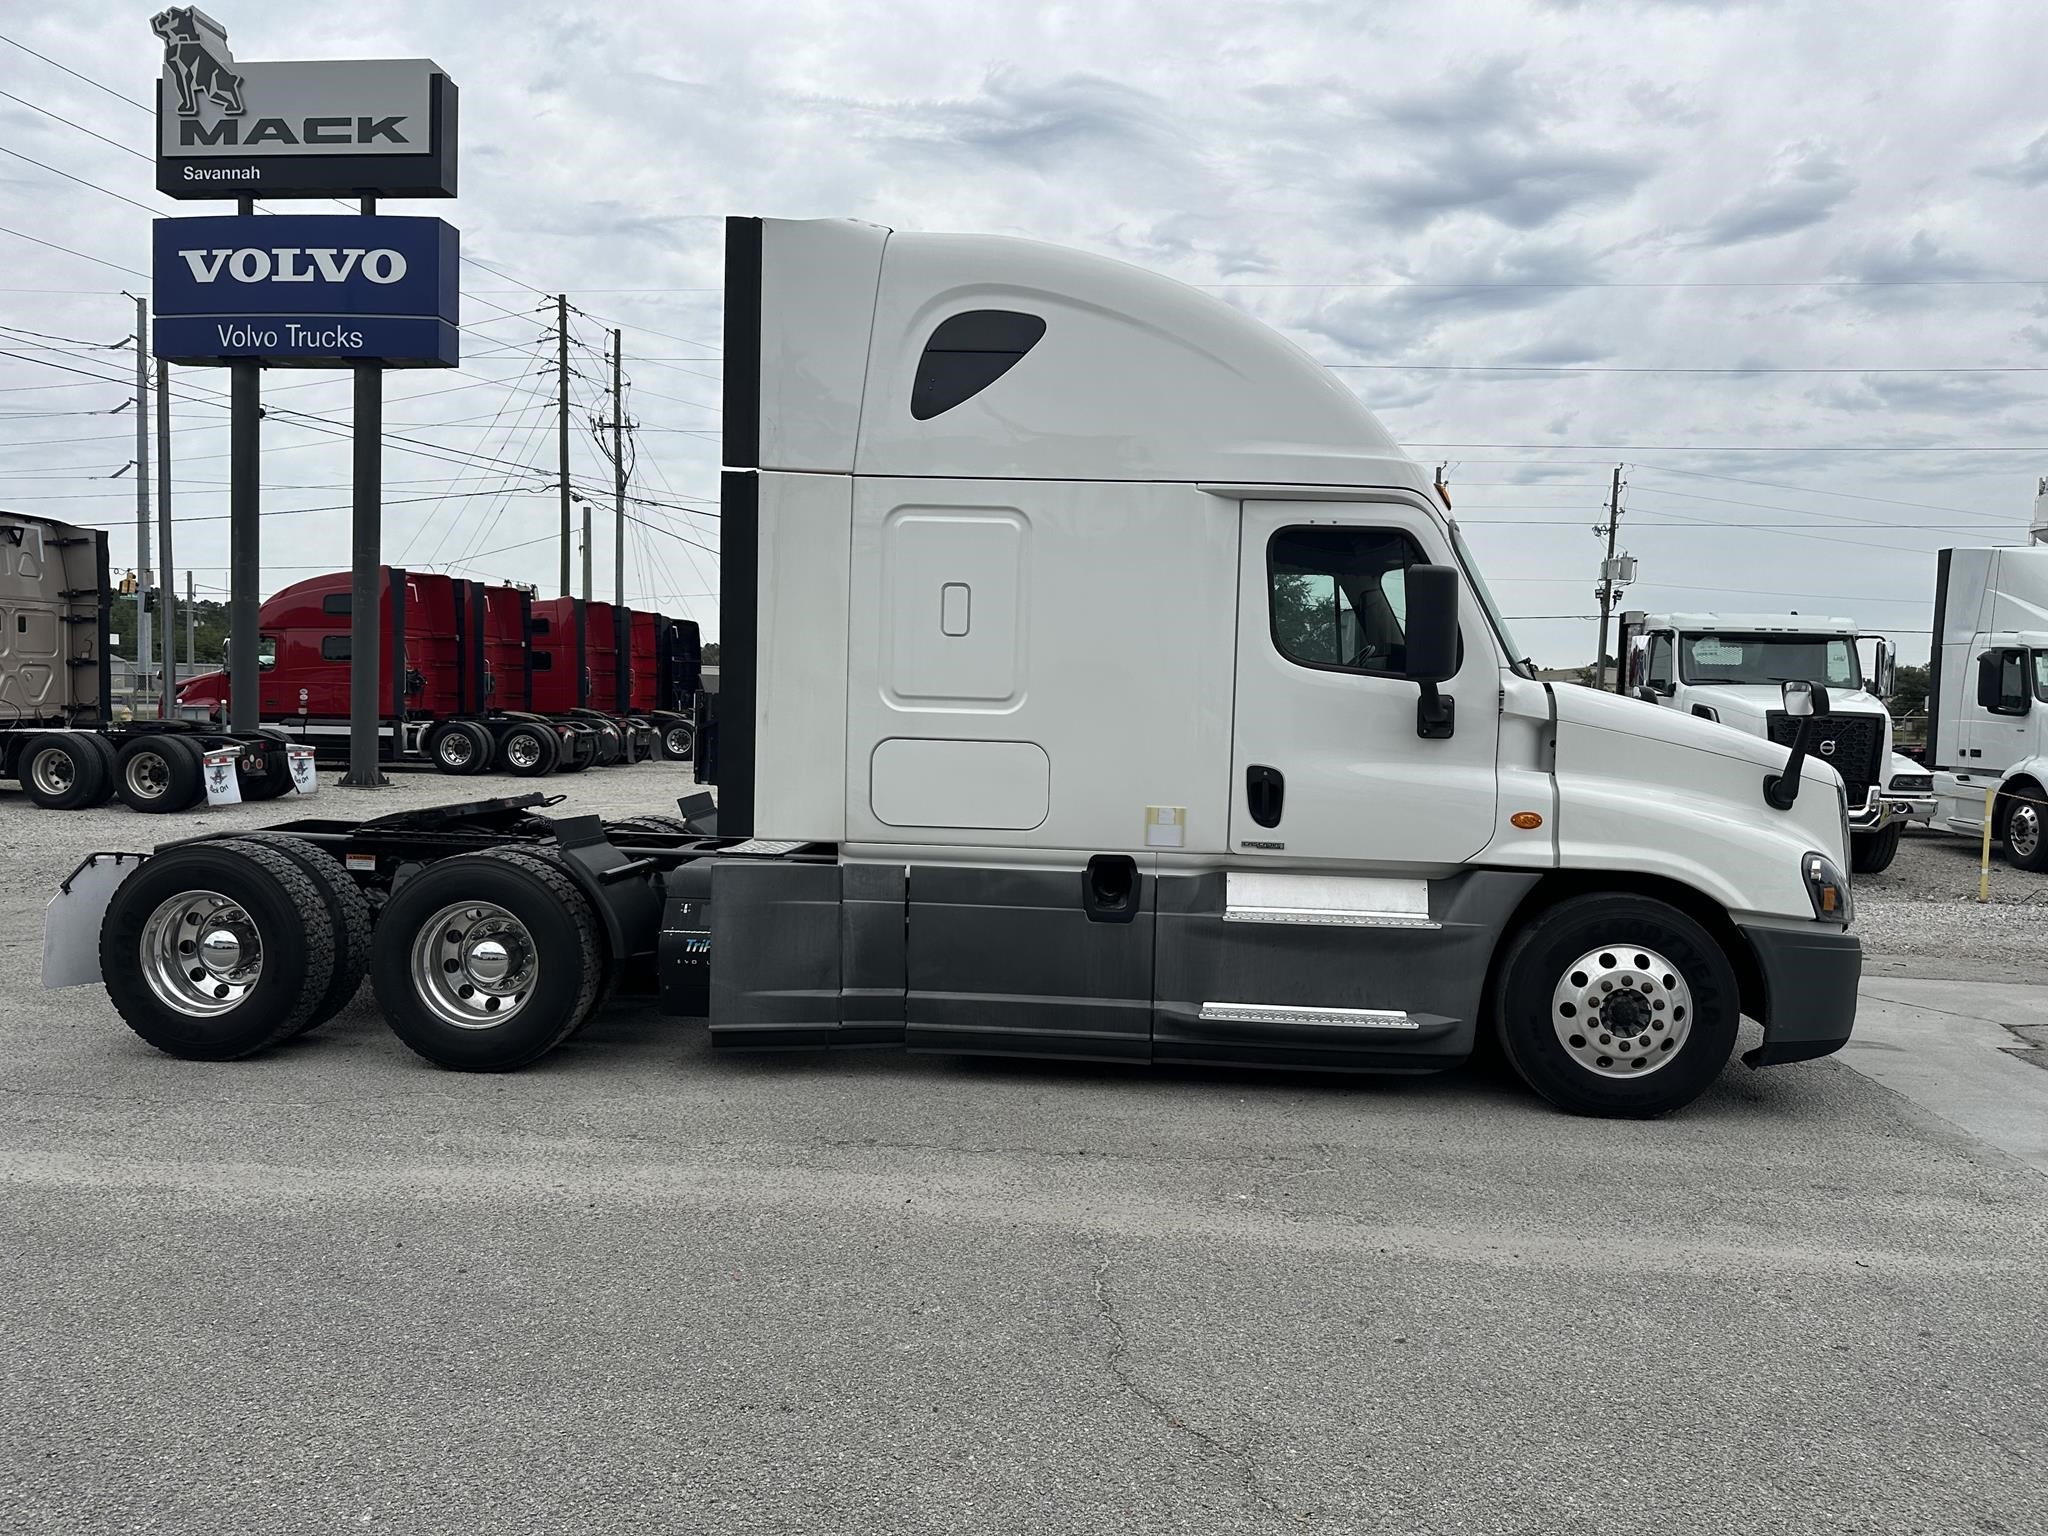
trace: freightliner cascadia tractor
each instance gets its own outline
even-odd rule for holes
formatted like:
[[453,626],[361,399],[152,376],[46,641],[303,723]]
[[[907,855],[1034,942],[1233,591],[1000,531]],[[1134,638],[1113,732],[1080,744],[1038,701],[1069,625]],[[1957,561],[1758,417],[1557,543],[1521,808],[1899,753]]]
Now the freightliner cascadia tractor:
[[[537,795],[185,843],[81,866],[51,906],[46,982],[103,980],[120,1014],[144,1040],[188,1057],[240,1057],[319,1024],[369,975],[382,1013],[406,1045],[440,1066],[494,1071],[532,1064],[582,1025],[602,996],[638,989],[731,1048],[860,1045],[1110,1061],[1416,1072],[1456,1066],[1489,1034],[1533,1089],[1574,1112],[1647,1116],[1690,1102],[1725,1068],[1745,1013],[1762,1027],[1743,1060],[1755,1067],[1829,1054],[1850,1036],[1858,977],[1841,776],[1816,758],[1691,717],[1533,675],[1430,482],[1345,386],[1286,340],[1231,306],[1132,266],[1022,240],[897,233],[863,223],[733,220],[727,228],[720,738],[697,753],[719,796],[715,816],[545,817]],[[1825,687],[1800,679],[1782,690],[1789,715],[1825,716]]]

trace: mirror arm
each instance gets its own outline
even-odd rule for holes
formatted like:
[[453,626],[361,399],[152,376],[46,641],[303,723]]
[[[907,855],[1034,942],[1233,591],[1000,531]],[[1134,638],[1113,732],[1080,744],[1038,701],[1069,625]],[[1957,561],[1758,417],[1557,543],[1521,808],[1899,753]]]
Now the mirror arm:
[[1421,681],[1417,708],[1417,736],[1423,739],[1449,739],[1455,734],[1455,699],[1440,693],[1434,681]]
[[1783,773],[1767,775],[1762,783],[1766,805],[1778,811],[1789,811],[1797,800],[1801,784],[1803,764],[1807,756],[1814,727],[1812,717],[1801,720],[1797,728],[1788,763]]

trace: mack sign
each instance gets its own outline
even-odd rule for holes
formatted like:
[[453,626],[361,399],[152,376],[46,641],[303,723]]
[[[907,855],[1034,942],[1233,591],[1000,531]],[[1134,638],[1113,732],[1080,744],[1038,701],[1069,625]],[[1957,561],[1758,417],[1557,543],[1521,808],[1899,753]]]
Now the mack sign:
[[237,62],[228,46],[225,27],[195,7],[179,5],[152,16],[149,26],[164,45],[163,71],[157,87],[158,191],[176,198],[296,197],[366,195],[453,197],[456,192],[457,88],[430,59]]
[[207,365],[250,359],[281,366],[332,367],[371,363],[394,367],[451,367],[459,365],[457,232],[443,220],[415,217],[327,215],[235,216],[156,219],[154,226],[154,355],[171,363]]

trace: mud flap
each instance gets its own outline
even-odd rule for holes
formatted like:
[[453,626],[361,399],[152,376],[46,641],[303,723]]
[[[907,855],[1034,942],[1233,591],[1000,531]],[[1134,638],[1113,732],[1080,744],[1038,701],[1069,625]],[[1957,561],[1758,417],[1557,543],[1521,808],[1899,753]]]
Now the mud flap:
[[99,961],[99,938],[104,915],[116,891],[148,860],[148,854],[96,853],[89,856],[46,903],[42,974],[43,988],[52,990],[97,984],[103,979]]

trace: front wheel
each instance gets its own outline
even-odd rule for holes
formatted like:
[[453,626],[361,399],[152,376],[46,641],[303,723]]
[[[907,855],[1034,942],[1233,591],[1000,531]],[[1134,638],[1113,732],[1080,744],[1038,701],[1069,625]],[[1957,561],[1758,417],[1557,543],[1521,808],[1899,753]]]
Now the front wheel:
[[1904,828],[1904,823],[1893,822],[1875,833],[1852,834],[1850,841],[1851,867],[1854,874],[1873,874],[1883,872],[1892,864],[1899,848]]
[[1613,1117],[1649,1118],[1689,1104],[1721,1073],[1735,1045],[1740,1012],[1736,974],[1719,944],[1700,924],[1674,906],[1651,898],[1616,894],[1573,897],[1537,915],[1512,939],[1499,975],[1493,1006],[1494,1023],[1506,1055],[1527,1084],[1555,1105],[1573,1113]]
[[2048,806],[2040,797],[2023,795],[2014,799],[2005,816],[2004,837],[2009,862],[2018,868],[2032,872],[2048,871]]

